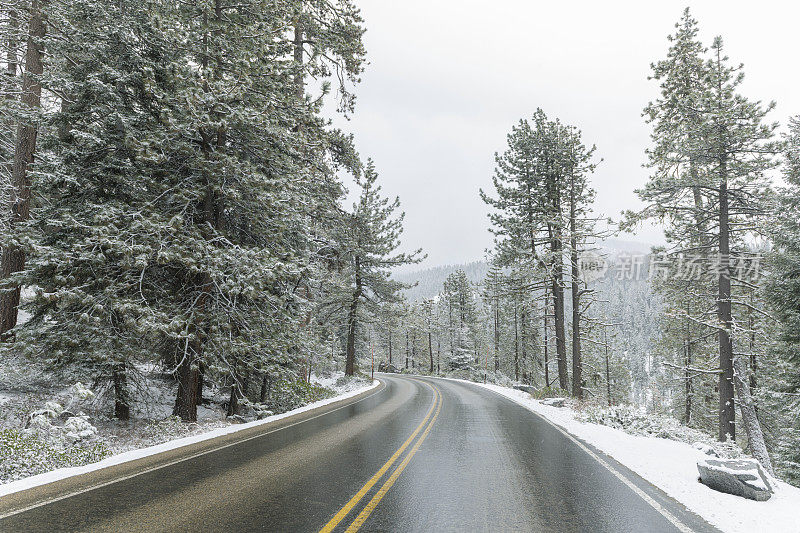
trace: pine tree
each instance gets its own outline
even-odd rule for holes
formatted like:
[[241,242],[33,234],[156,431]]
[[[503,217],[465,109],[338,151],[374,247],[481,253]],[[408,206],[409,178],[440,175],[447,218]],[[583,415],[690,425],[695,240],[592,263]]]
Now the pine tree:
[[356,368],[356,340],[362,312],[377,313],[380,304],[400,302],[400,291],[407,286],[390,278],[391,268],[406,264],[417,263],[422,260],[421,249],[410,253],[400,253],[396,251],[400,244],[404,214],[396,212],[400,206],[399,199],[390,200],[381,196],[381,188],[377,183],[378,176],[373,163],[369,160],[358,183],[361,188],[360,197],[348,219],[343,246],[347,260],[347,292],[337,297],[346,303],[347,315],[346,375],[354,375]]
[[478,334],[479,320],[477,306],[475,300],[475,291],[463,270],[459,270],[449,275],[444,284],[441,300],[447,311],[447,334],[450,343],[448,366],[452,370],[460,370],[470,372],[475,370],[478,357],[476,342]]
[[740,67],[730,67],[722,49],[722,39],[715,39],[709,59],[702,57],[703,48],[696,40],[696,24],[687,9],[680,24],[667,60],[654,66],[655,75],[662,83],[662,98],[645,110],[654,126],[654,149],[648,153],[654,173],[645,188],[637,193],[648,206],[637,217],[657,218],[668,223],[667,237],[673,239],[676,256],[683,252],[700,255],[707,260],[707,271],[714,275],[716,323],[706,318],[704,324],[716,330],[719,344],[719,439],[735,438],[734,388],[750,445],[755,455],[768,470],[770,465],[746,380],[747,370],[740,358],[734,356],[734,317],[736,301],[731,256],[745,252],[744,238],[757,230],[757,222],[765,210],[759,199],[764,197],[767,184],[764,173],[775,165],[769,156],[778,149],[774,139],[775,124],[764,123],[765,117],[774,106],[751,102],[736,92],[743,78]]
[[588,216],[593,195],[586,179],[594,167],[591,160],[594,149],[588,149],[582,144],[579,132],[557,120],[550,120],[540,108],[530,120],[521,120],[508,136],[508,149],[501,155],[496,155],[496,168],[493,180],[496,198],[481,191],[481,196],[494,210],[490,217],[496,239],[498,260],[507,265],[514,265],[531,275],[526,285],[528,290],[541,292],[546,301],[552,299],[553,321],[559,384],[562,389],[568,390],[569,376],[566,351],[565,280],[565,255],[569,256],[573,307],[573,395],[581,396],[581,366],[580,327],[582,306],[580,300],[582,290],[578,270],[578,256],[585,243],[594,233],[594,221]]
[[775,246],[770,259],[766,293],[779,321],[779,341],[775,350],[775,361],[769,367],[771,371],[768,379],[774,384],[770,387],[777,403],[776,407],[780,414],[777,430],[780,434],[776,447],[781,451],[775,468],[794,481],[800,479],[800,455],[798,445],[800,434],[796,414],[800,404],[796,398],[800,389],[800,218],[797,214],[800,210],[800,116],[790,119],[785,152],[783,174],[787,186],[780,191],[769,221],[770,235]]

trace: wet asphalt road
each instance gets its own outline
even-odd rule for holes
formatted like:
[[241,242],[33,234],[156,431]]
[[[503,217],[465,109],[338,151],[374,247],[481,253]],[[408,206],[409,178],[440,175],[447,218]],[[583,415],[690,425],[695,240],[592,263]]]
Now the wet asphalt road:
[[[386,387],[356,401],[316,416],[244,441],[0,519],[0,531],[286,531],[342,531],[360,525],[360,531],[449,531],[634,532],[717,531],[612,459],[592,449],[615,473],[549,423],[509,400],[472,384],[428,378],[381,375]],[[0,497],[0,517],[6,511]]]

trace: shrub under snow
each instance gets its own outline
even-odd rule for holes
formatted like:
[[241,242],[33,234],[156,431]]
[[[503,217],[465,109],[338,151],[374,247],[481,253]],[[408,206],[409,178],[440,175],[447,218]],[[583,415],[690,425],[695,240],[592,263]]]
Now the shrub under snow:
[[701,431],[686,426],[676,419],[671,417],[648,413],[629,405],[619,405],[608,407],[589,405],[578,412],[577,418],[581,421],[603,425],[622,430],[630,434],[668,439],[691,444],[698,448],[725,458],[736,458],[742,456],[742,451],[735,442],[719,442]]

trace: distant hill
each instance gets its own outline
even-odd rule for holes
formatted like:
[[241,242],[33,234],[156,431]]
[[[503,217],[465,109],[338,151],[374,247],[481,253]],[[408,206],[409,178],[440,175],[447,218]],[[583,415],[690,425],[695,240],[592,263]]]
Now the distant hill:
[[[443,284],[448,276],[459,269],[464,270],[470,282],[478,283],[483,280],[489,269],[487,261],[481,260],[468,263],[440,266],[394,275],[394,279],[406,283],[417,283],[416,286],[403,292],[407,299],[412,302],[434,297],[440,293],[443,288]],[[613,257],[623,254],[648,254],[651,248],[650,244],[611,238],[604,241],[598,245],[601,254]]]
[[407,299],[412,302],[434,297],[442,291],[444,282],[449,275],[460,269],[464,270],[470,282],[477,283],[482,281],[488,271],[488,264],[484,261],[477,261],[469,263],[434,267],[418,271],[395,275],[395,279],[404,283],[416,283],[418,285],[404,292]]

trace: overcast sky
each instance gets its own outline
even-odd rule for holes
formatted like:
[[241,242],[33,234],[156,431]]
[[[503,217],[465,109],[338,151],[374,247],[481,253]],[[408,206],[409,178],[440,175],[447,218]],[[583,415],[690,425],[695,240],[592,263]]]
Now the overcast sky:
[[[360,154],[375,159],[385,193],[399,196],[406,215],[404,249],[422,247],[429,257],[420,268],[480,259],[493,240],[488,231],[487,209],[478,196],[478,188],[491,189],[494,151],[502,151],[509,128],[540,106],[549,116],[581,128],[586,144],[596,144],[602,161],[592,180],[598,194],[596,212],[617,218],[621,210],[640,206],[633,190],[645,184],[644,151],[649,142],[649,129],[640,114],[645,104],[657,95],[656,83],[647,80],[650,63],[666,55],[667,39],[687,2],[663,1],[612,2],[608,1],[562,2],[445,0],[356,0],[364,15],[369,65],[358,88],[356,112],[349,122],[337,121],[343,128],[354,133]],[[743,91],[749,97],[779,103],[772,119],[782,121],[800,112],[800,71],[797,66],[800,43],[800,11],[792,1],[764,1],[754,2],[704,1],[688,3],[700,24],[702,38],[708,45],[716,34],[724,37],[731,60],[746,64]],[[660,230],[651,226],[626,239],[651,243],[660,241]]]

